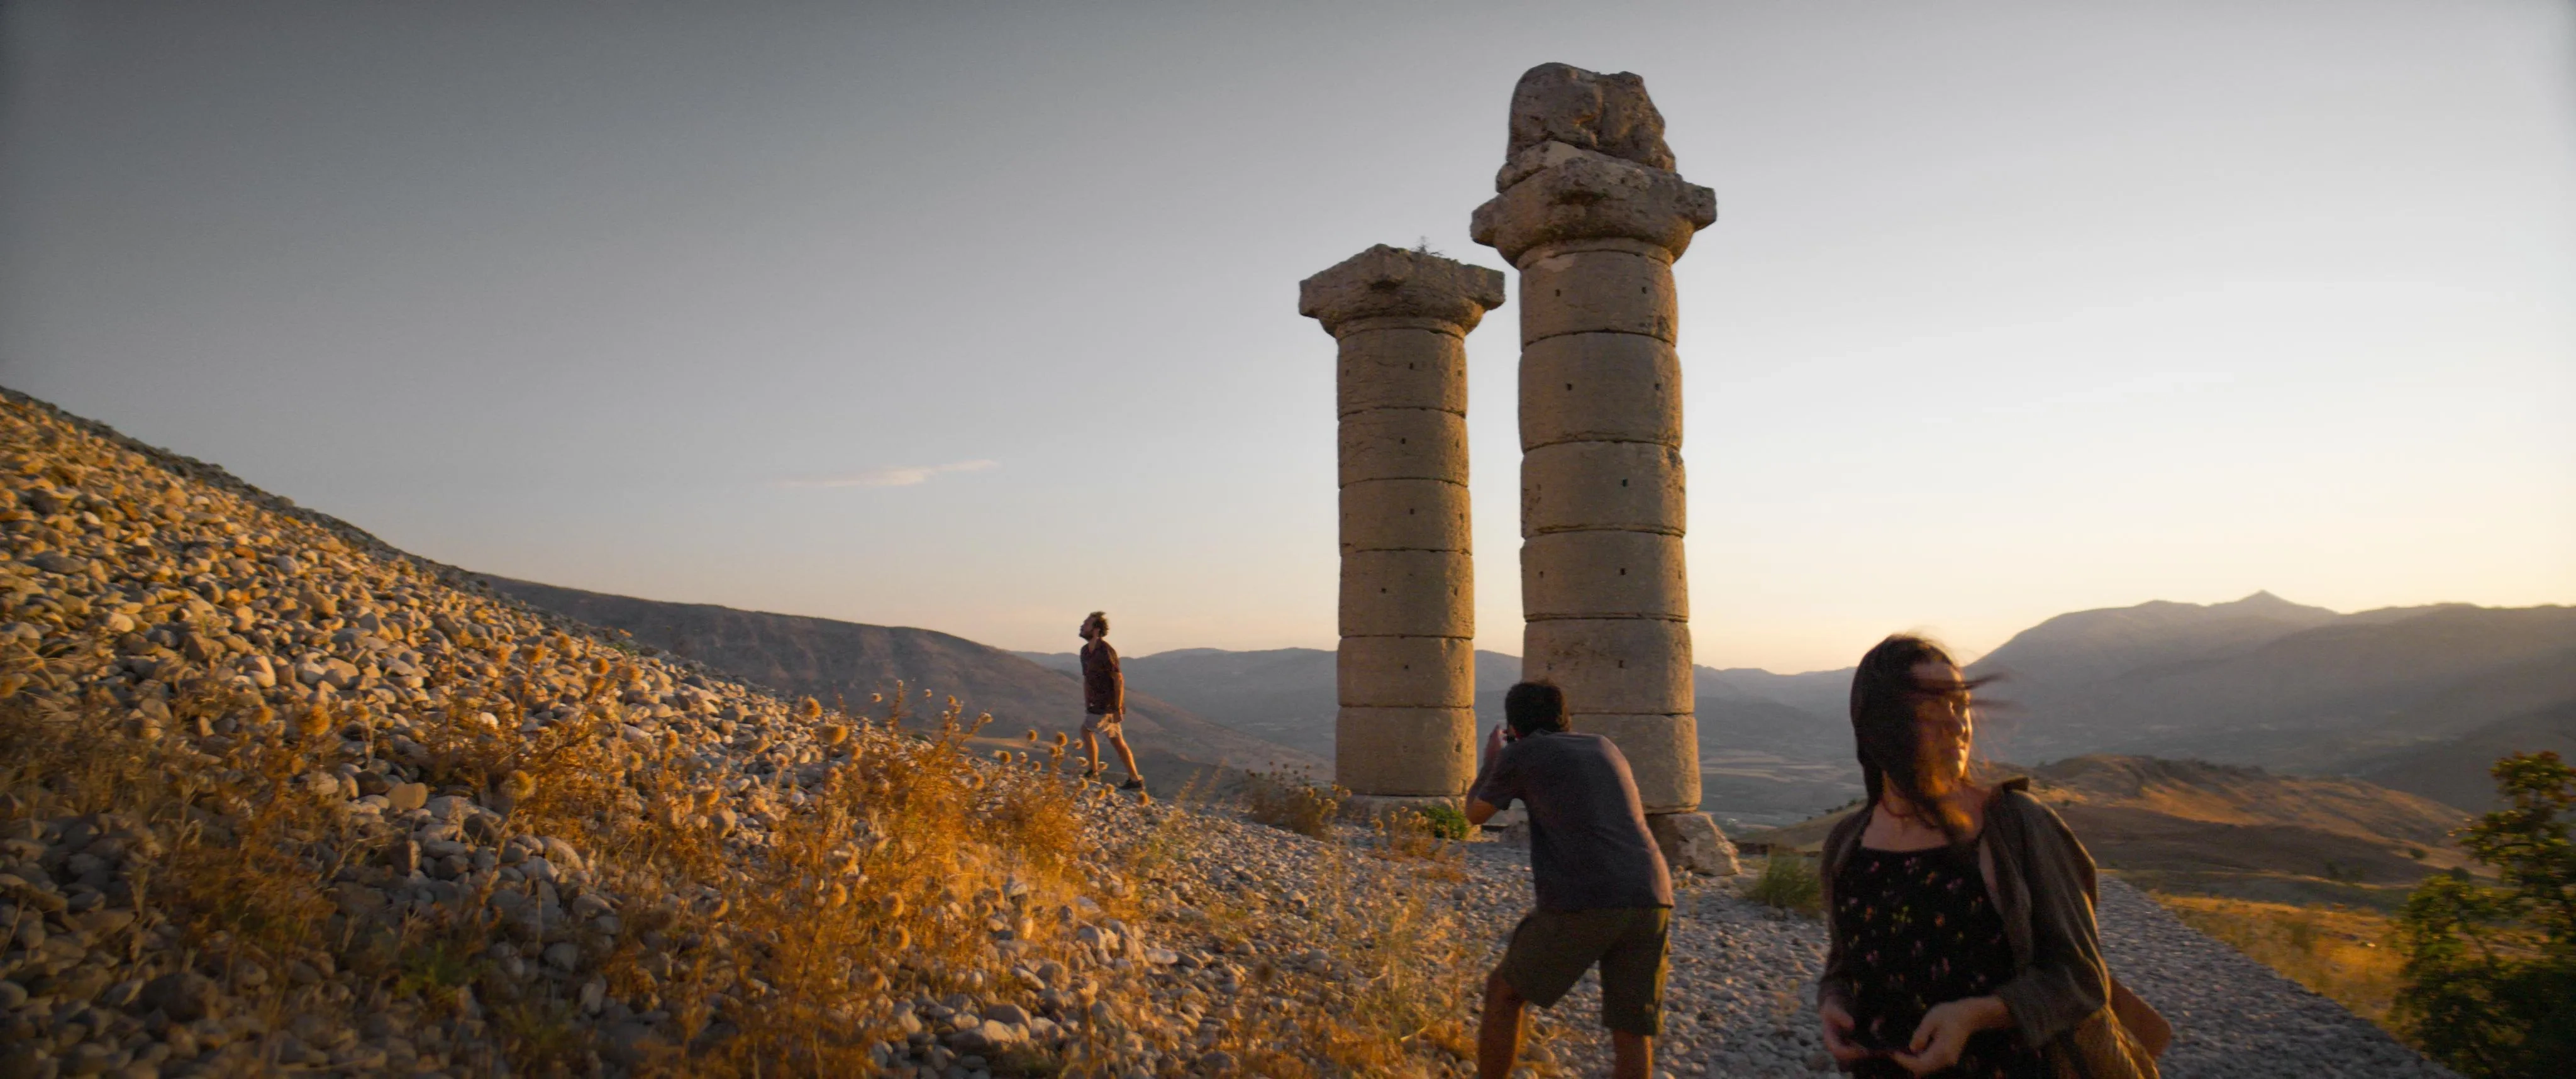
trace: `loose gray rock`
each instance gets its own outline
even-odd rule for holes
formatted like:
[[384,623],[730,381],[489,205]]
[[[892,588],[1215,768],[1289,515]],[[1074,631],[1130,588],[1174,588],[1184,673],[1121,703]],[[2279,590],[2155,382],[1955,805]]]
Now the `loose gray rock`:
[[136,1001],[146,1010],[159,1009],[175,1022],[190,1022],[201,1019],[220,1016],[223,997],[219,986],[211,979],[193,972],[183,971],[161,976],[146,983]]

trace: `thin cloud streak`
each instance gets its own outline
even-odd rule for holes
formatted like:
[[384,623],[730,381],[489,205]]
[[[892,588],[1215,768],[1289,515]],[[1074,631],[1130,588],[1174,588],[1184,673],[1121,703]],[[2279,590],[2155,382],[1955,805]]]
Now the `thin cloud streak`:
[[979,459],[927,466],[888,466],[845,475],[815,478],[773,480],[769,486],[790,489],[913,486],[924,484],[938,474],[981,471],[997,467],[999,462]]

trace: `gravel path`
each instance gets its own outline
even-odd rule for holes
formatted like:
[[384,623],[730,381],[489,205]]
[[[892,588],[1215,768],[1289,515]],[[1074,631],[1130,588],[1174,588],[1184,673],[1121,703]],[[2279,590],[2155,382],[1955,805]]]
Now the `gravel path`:
[[[2211,1077],[2450,1076],[2367,1021],[2184,924],[2128,885],[2105,879],[2100,906],[2105,950],[2120,978],[2174,1022],[2178,1037],[2161,1064],[2168,1079]],[[1728,882],[1689,882],[1678,893],[1664,1039],[1659,1049],[1658,1070],[1677,1076],[1805,1076],[1829,1069],[1817,1038],[1812,989],[1826,944],[1820,922],[1780,914],[1740,896]],[[1471,844],[1467,912],[1492,937],[1494,957],[1528,901],[1526,851],[1494,843]],[[1553,1040],[1543,1058],[1582,1064],[1584,1072],[1606,1074],[1607,1046],[1597,1027],[1598,987],[1590,975],[1572,996],[1541,1017]]]

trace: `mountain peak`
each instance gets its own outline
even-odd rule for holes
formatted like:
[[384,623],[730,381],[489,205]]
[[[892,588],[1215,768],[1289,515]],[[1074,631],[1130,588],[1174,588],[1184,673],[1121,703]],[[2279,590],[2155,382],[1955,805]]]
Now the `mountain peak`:
[[2231,603],[2211,604],[2212,608],[2233,608],[2237,609],[2337,613],[2326,608],[2314,607],[2289,601],[2266,590],[2260,590]]
[[2264,590],[2232,602],[2207,604],[2158,600],[2127,607],[2088,610],[2059,615],[2021,632],[1971,666],[1981,673],[2009,670],[2027,682],[2086,682],[2115,677],[2125,672],[2240,653],[2296,632],[2336,621],[2344,616],[2332,610],[2293,603]]

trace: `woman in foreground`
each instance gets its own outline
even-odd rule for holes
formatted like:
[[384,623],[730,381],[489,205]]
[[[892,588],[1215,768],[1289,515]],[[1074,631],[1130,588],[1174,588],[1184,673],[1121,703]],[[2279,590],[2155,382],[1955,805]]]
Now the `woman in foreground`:
[[[2101,957],[2093,910],[2095,863],[2057,815],[2028,794],[2023,779],[1985,787],[1971,778],[1972,685],[1940,645],[1899,634],[1872,648],[1855,671],[1850,708],[1868,801],[1836,827],[1824,844],[1820,867],[1830,947],[1818,994],[1824,1044],[1842,1068],[1858,1075],[2126,1079],[2156,1075],[2152,1055],[2112,1012],[2113,984]],[[2147,1010],[2131,1017],[2144,1026],[2161,1026]]]

